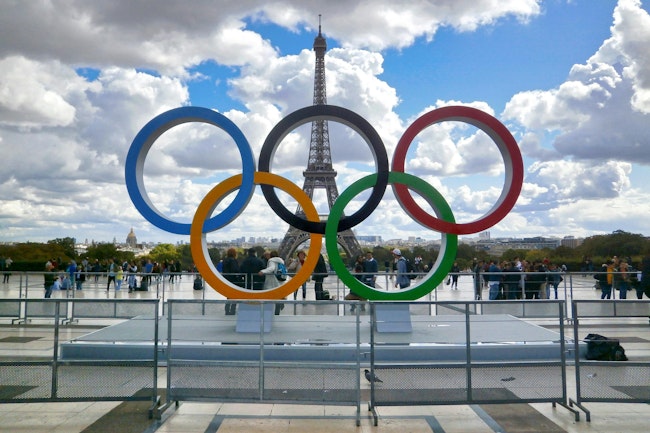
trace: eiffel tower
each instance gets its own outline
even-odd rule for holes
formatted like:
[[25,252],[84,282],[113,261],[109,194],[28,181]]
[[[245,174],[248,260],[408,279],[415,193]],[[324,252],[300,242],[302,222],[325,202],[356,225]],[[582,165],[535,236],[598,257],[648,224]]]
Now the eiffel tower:
[[[307,168],[303,173],[305,178],[303,190],[312,200],[315,188],[325,189],[330,211],[339,194],[335,180],[337,173],[332,166],[331,152],[329,139],[328,124],[327,120],[317,120],[312,122],[309,155]],[[326,39],[321,35],[320,15],[319,18],[319,32],[314,41],[313,48],[316,54],[313,105],[327,105],[324,55],[327,48]],[[279,256],[286,259],[292,256],[295,250],[303,243],[309,239],[309,233],[290,226],[278,250]],[[353,231],[349,229],[339,232],[337,241],[346,253],[349,260],[354,260],[362,251]],[[295,215],[305,218],[304,212],[299,205]]]

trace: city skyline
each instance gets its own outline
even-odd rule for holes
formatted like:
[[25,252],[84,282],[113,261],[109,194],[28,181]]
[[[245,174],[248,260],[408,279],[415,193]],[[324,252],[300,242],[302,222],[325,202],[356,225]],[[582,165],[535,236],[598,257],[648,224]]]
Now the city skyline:
[[[179,106],[204,106],[221,112],[243,131],[256,158],[267,134],[285,115],[312,103],[314,54],[311,48],[322,14],[322,28],[328,44],[326,58],[328,103],[343,106],[363,116],[378,131],[391,158],[400,135],[419,115],[446,105],[468,105],[490,113],[506,125],[515,136],[525,160],[524,190],[510,215],[490,230],[493,237],[585,237],[622,230],[649,236],[650,138],[646,132],[650,114],[650,21],[647,4],[638,0],[568,1],[471,2],[443,1],[434,4],[406,1],[396,10],[391,2],[360,3],[258,2],[214,8],[212,2],[187,3],[170,0],[151,8],[139,8],[128,2],[70,2],[59,8],[43,3],[5,5],[0,25],[7,37],[0,38],[0,188],[4,203],[0,215],[0,242],[44,241],[66,237],[110,242],[122,227],[133,227],[144,242],[189,242],[189,236],[172,235],[148,223],[131,204],[125,187],[124,163],[129,146],[139,130],[156,115]],[[420,133],[408,154],[407,171],[430,182],[448,201],[457,221],[474,221],[490,210],[502,189],[503,160],[487,135],[458,123],[448,122]],[[215,128],[187,124],[171,129],[156,142],[145,166],[145,185],[152,201],[163,215],[188,223],[205,194],[218,182],[241,171],[240,159],[227,135]],[[359,178],[376,171],[369,147],[349,128],[330,121],[332,156],[340,193]],[[390,189],[373,215],[353,229],[358,236],[385,233],[384,240],[419,236],[433,240],[441,235],[418,225],[399,208]],[[207,239],[229,239],[252,236],[281,238],[289,226],[272,213],[258,189],[239,218]],[[309,127],[304,125],[284,139],[275,157],[273,171],[302,186],[309,144]],[[325,197],[313,197],[319,213],[327,208]],[[368,195],[361,194],[345,211],[360,207]],[[297,205],[285,196],[288,210]]]

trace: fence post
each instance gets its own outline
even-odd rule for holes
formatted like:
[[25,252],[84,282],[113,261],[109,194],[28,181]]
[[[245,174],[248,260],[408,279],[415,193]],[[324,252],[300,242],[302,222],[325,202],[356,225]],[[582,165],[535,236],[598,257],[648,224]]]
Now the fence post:
[[572,300],[572,312],[574,336],[575,360],[576,395],[576,400],[569,399],[569,405],[575,405],[585,413],[586,421],[590,423],[590,411],[580,403],[581,399],[580,359],[579,350],[579,329],[578,304],[576,300]]
[[264,341],[265,319],[265,301],[259,302],[260,314],[260,327],[259,331],[260,339],[260,348],[259,371],[258,375],[259,379],[259,397],[260,401],[264,401]]
[[[469,306],[469,302],[465,302],[465,310],[466,348],[466,371],[467,393],[467,400],[471,403],[473,399],[472,392],[472,383],[471,366],[472,362],[471,355],[471,342],[470,321]],[[474,301],[475,303],[478,301]]]
[[54,341],[52,367],[51,399],[57,398],[58,376],[58,363],[59,331],[60,303],[63,301],[56,300],[54,301],[43,301],[46,302],[55,302],[55,310],[54,333]]

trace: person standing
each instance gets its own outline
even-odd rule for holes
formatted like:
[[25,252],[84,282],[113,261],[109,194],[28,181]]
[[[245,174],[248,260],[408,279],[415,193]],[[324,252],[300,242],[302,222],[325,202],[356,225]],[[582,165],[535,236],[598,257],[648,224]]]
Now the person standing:
[[74,289],[75,285],[75,281],[77,272],[77,265],[75,261],[76,260],[71,260],[68,265],[67,270],[69,276],[70,282],[70,289]]
[[503,281],[505,298],[509,300],[517,299],[519,293],[520,271],[517,267],[516,262],[512,261],[503,271]]
[[472,269],[474,278],[474,296],[475,300],[482,300],[482,277],[481,273],[483,269],[483,262],[478,260],[474,257]]
[[326,263],[324,258],[322,254],[320,254],[312,276],[312,280],[314,281],[315,299],[318,300],[335,300],[330,295],[328,291],[324,290],[323,285],[324,279],[328,276],[328,272]]
[[55,276],[53,272],[54,268],[53,264],[49,261],[45,264],[44,281],[44,292],[45,290],[44,298],[51,298],[53,288],[55,279]]
[[[361,282],[364,282],[365,274],[364,275],[365,260],[363,256],[359,255],[355,263],[354,270],[355,278]],[[356,293],[351,290],[343,299],[348,300],[365,301],[365,299],[360,296]],[[353,304],[350,308],[350,312],[355,312],[355,305]],[[365,307],[366,306],[362,305],[360,310],[365,311]]]
[[99,259],[96,259],[92,267],[91,271],[93,272],[94,276],[94,280],[95,284],[97,284],[100,274],[102,270],[102,267],[99,261]]
[[[303,266],[306,258],[306,253],[302,250],[298,250],[296,253],[296,258],[292,260],[287,268],[287,271],[295,275]],[[306,299],[306,282],[302,284],[302,299]],[[294,294],[294,301],[297,297],[298,289]]]
[[499,295],[499,288],[501,281],[502,276],[501,274],[501,270],[498,266],[494,260],[491,260],[488,270],[489,294],[489,300],[494,300],[498,299]]
[[257,257],[255,248],[249,248],[247,252],[247,256],[240,265],[240,272],[244,274],[245,278],[245,288],[252,290],[259,290],[263,289],[264,279],[258,275],[259,271],[265,268],[262,260]]
[[643,257],[640,270],[638,274],[640,279],[636,288],[636,293],[637,299],[642,299],[645,292],[646,297],[650,298],[650,254]]
[[363,278],[363,282],[370,287],[375,288],[376,276],[378,272],[378,263],[374,258],[372,252],[368,251],[366,254],[365,260],[363,263],[363,271],[364,273]]
[[611,299],[611,297],[613,278],[614,262],[610,261],[610,264],[602,264],[602,271],[599,277],[599,282],[602,290],[601,299]]
[[407,265],[406,260],[402,255],[399,249],[395,248],[392,252],[395,264],[396,264],[396,279],[394,287],[402,289],[406,288],[410,286],[410,280],[408,275],[408,269]]
[[77,269],[76,280],[76,290],[82,290],[83,288],[83,283],[85,282],[86,278],[86,268],[84,265],[80,265]]
[[[124,279],[124,272],[123,267],[117,265],[117,269],[115,273],[115,288],[116,292],[120,290]],[[128,291],[131,292],[131,290]]]
[[547,298],[550,299],[550,287],[553,286],[555,299],[558,299],[558,290],[559,284],[563,281],[563,277],[562,277],[560,268],[555,264],[551,263],[548,270],[549,274],[549,279],[547,287]]
[[458,288],[458,280],[459,276],[460,268],[457,262],[454,262],[451,268],[451,284],[450,289],[457,290]]
[[[267,262],[267,266],[263,269],[258,272],[258,275],[264,276],[264,282],[263,289],[266,290],[274,289],[280,286],[280,281],[277,279],[276,274],[279,264],[284,264],[284,260],[278,256],[278,252],[274,250],[269,253],[269,258]],[[275,315],[279,315],[281,310],[284,308],[284,304],[279,302],[275,304]]]
[[[236,249],[231,247],[226,251],[226,257],[223,261],[222,274],[226,280],[236,285],[241,286],[243,283],[240,273],[239,263],[236,258],[237,254]],[[235,315],[237,304],[227,302],[225,305],[225,315]]]
[[143,278],[144,278],[148,285],[152,283],[151,277],[154,267],[154,265],[151,260],[149,258],[144,266],[144,270],[143,270],[145,274]]
[[110,288],[110,284],[112,280],[113,283],[115,288],[116,286],[116,274],[118,265],[116,264],[115,263],[113,259],[109,259],[109,262],[107,270],[107,275],[108,275],[106,291],[108,292]]
[[620,260],[618,271],[619,271],[619,282],[617,288],[619,291],[619,299],[627,299],[627,292],[629,288],[630,275],[629,274],[629,266],[626,259],[624,258]]
[[0,259],[0,265],[2,266],[3,270],[3,283],[9,283],[9,278],[11,274],[9,271],[11,266],[13,262],[11,258],[9,257],[8,257],[4,259]]

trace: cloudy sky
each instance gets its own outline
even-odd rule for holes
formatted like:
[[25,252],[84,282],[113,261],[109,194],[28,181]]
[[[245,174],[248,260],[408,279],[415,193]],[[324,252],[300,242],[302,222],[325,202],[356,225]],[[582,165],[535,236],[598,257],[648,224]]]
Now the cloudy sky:
[[[365,117],[380,134],[390,158],[403,131],[421,114],[446,105],[468,105],[486,111],[508,126],[519,144],[525,163],[524,187],[512,213],[490,230],[492,236],[587,236],[621,229],[650,236],[650,20],[648,4],[637,0],[404,0],[342,1],[268,0],[206,1],[156,0],[93,2],[78,0],[0,0],[0,242],[40,241],[69,236],[78,240],[123,241],[132,227],[140,242],[187,242],[187,236],[169,234],[147,222],[133,206],[126,191],[124,162],[133,138],[148,121],[171,108],[190,105],[211,108],[227,116],[244,132],[256,158],[267,134],[285,115],[313,103],[314,43],[322,13],[322,32],[327,39],[326,70],[328,103],[343,106]],[[497,148],[483,132],[461,122],[445,122],[420,132],[410,149],[405,170],[428,181],[444,195],[459,222],[475,221],[491,209],[503,187],[503,161]],[[172,221],[189,223],[204,195],[222,179],[241,172],[241,161],[231,138],[214,126],[192,123],[175,127],[156,140],[145,162],[145,190],[158,210]],[[376,171],[372,155],[365,142],[346,126],[330,121],[330,140],[339,193],[358,178]],[[355,229],[358,234],[391,238],[415,236],[431,239],[440,237],[405,215],[388,189],[379,208]],[[208,236],[216,240],[247,236],[282,237],[288,226],[273,214],[258,190],[238,219]],[[302,185],[309,144],[309,124],[297,128],[279,144],[272,170]],[[328,213],[323,192],[318,190],[313,199],[320,213]],[[368,197],[364,192],[345,211],[351,214]],[[217,211],[232,199],[226,196]],[[293,211],[296,203],[284,196]]]

